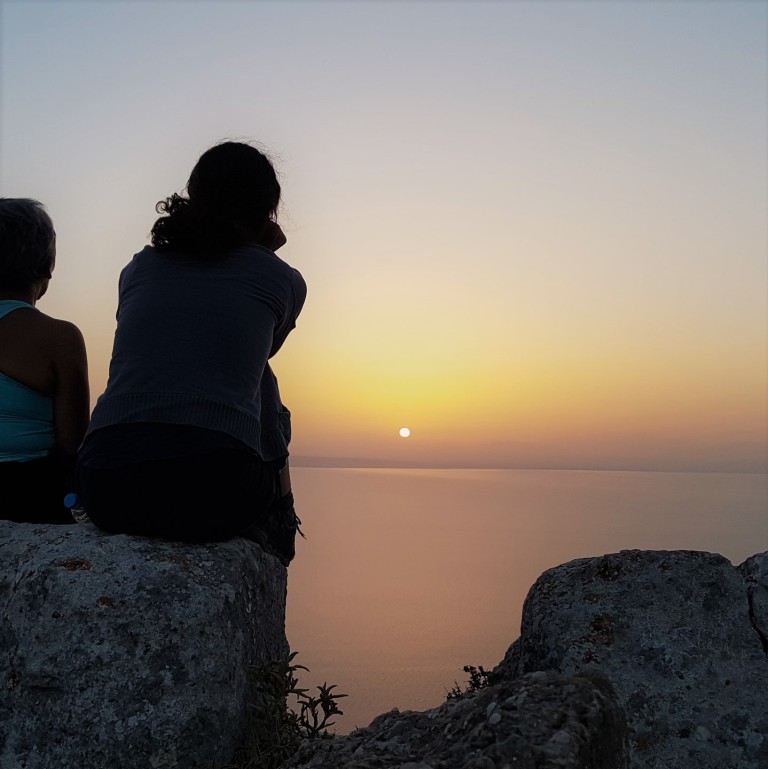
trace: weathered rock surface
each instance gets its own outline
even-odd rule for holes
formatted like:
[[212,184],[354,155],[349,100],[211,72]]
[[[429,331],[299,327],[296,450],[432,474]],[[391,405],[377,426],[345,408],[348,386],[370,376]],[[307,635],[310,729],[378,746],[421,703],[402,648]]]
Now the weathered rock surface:
[[567,675],[603,675],[612,682],[629,725],[630,765],[633,769],[768,769],[768,553],[755,555],[738,568],[718,554],[694,551],[634,551],[572,561],[544,572],[531,589],[525,603],[520,637],[493,675],[496,680],[537,671],[555,671]]
[[394,711],[381,715],[368,726],[347,736],[324,740],[306,740],[292,759],[282,769],[463,769],[623,769],[626,765],[626,723],[611,688],[605,681],[547,673],[534,673],[512,681],[505,681],[476,691],[426,712]]
[[[425,712],[391,711],[344,738],[306,741],[284,769],[704,769],[768,769],[768,552],[756,555],[737,567],[720,555],[703,551],[625,551],[563,564],[540,575],[526,598],[520,636],[491,676],[491,685]],[[249,685],[248,666],[287,656],[285,632],[286,569],[254,544],[243,540],[196,546],[101,534],[93,526],[41,527],[0,521],[0,769],[90,769],[94,767],[200,769],[229,761],[243,733],[247,704],[258,700]]]
[[146,769],[164,767],[193,769],[230,760],[245,724],[247,703],[253,700],[247,673],[248,666],[288,655],[285,627],[286,569],[253,543],[238,539],[226,543],[194,546],[123,536],[105,536],[89,524],[44,527],[0,521],[0,769]]

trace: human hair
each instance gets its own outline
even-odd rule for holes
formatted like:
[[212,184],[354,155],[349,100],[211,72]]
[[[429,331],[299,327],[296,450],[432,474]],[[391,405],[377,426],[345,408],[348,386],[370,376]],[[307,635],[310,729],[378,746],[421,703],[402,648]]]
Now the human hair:
[[151,231],[151,242],[155,247],[197,255],[221,256],[232,249],[257,238],[267,221],[275,218],[280,201],[281,188],[271,161],[265,154],[250,144],[242,142],[224,141],[212,147],[202,154],[193,169],[185,189],[186,195],[174,194],[156,204],[156,211],[163,215],[155,221]]
[[55,256],[55,232],[53,224],[42,203],[34,199],[1,197],[0,202],[0,288],[16,290],[26,290],[39,282],[50,278]]

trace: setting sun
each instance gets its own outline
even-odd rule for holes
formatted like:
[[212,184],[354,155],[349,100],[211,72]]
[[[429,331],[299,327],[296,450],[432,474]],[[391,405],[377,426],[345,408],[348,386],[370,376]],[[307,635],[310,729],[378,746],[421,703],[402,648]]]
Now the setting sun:
[[409,428],[407,427],[404,427],[400,428],[399,433],[400,437],[404,438],[408,438],[410,436],[411,432]]

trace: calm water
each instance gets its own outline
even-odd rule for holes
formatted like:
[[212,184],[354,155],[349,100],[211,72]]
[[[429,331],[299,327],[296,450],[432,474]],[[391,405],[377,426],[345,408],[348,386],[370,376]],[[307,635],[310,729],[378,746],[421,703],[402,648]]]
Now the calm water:
[[392,708],[422,710],[439,705],[455,682],[466,683],[465,664],[494,667],[519,634],[522,603],[529,588],[544,570],[569,560],[628,549],[701,550],[721,553],[737,565],[752,554],[768,550],[768,475],[738,474],[523,470],[296,469],[292,469],[295,497],[307,539],[297,541],[297,557],[289,569],[287,635],[297,661],[310,669],[299,676],[303,687],[332,682],[350,696],[341,701],[345,715],[335,722],[338,734],[367,725],[375,716]]

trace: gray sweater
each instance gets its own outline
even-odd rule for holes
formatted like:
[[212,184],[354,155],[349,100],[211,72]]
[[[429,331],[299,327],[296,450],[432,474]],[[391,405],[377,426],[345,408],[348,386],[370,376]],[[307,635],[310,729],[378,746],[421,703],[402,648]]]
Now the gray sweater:
[[300,273],[268,249],[258,246],[238,248],[223,259],[203,260],[146,247],[134,256],[120,274],[117,324],[107,386],[94,407],[88,432],[120,423],[147,422],[193,425],[218,430],[244,442],[267,461],[287,455],[290,438],[290,413],[281,402],[278,383],[267,361],[279,350],[294,325],[306,299],[306,285]]

